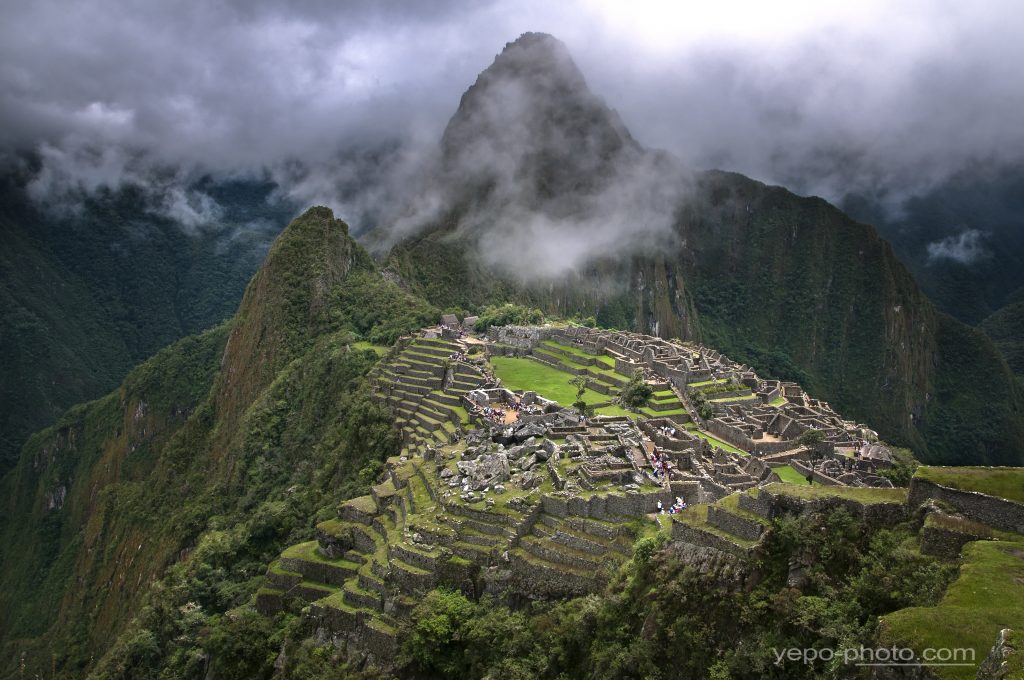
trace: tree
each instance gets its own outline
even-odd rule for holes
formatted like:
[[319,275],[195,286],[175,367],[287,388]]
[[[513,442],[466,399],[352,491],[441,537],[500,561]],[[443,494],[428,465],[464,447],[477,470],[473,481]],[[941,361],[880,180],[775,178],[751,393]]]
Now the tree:
[[624,407],[629,408],[640,408],[647,405],[654,392],[653,388],[645,381],[642,368],[637,368],[634,372],[626,386],[622,388],[617,398],[618,403]]
[[808,447],[811,459],[811,466],[812,474],[808,476],[808,482],[813,484],[813,471],[816,466],[817,461],[824,457],[824,453],[823,449],[826,438],[825,433],[819,430],[810,429],[800,434],[796,440],[797,444]]
[[580,374],[569,381],[576,389],[576,400],[573,404],[581,416],[587,416],[592,414],[593,408],[588,406],[586,402],[583,398],[589,386],[589,379],[586,375]]
[[712,417],[713,413],[713,408],[711,404],[703,394],[699,392],[695,392],[691,394],[691,400],[696,413],[702,418],[706,420]]

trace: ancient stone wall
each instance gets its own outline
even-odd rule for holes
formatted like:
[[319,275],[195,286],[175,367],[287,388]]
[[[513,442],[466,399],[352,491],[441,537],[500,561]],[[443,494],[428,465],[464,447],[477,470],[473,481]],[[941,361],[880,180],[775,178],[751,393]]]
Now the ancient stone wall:
[[751,512],[767,519],[772,519],[773,515],[773,506],[770,499],[763,494],[759,494],[755,497],[753,494],[745,493],[740,495],[738,504],[741,509]]
[[672,537],[674,541],[679,541],[701,547],[713,549],[745,559],[749,557],[751,551],[707,531],[679,522],[672,522]]
[[[824,474],[818,470],[814,470],[813,475],[814,482],[827,486],[843,486],[840,482],[833,478]],[[805,478],[812,473],[810,466],[799,460],[794,459],[790,461],[790,465]]]
[[942,527],[932,526],[924,526],[921,531],[920,552],[924,554],[950,559],[954,559],[958,557],[962,548],[965,544],[979,539],[978,536]]
[[735,514],[716,505],[710,505],[708,509],[708,523],[728,533],[746,540],[757,541],[761,536],[764,530],[764,525],[753,520]]
[[803,499],[782,494],[776,494],[762,488],[759,495],[772,504],[772,513],[774,517],[784,514],[807,514],[840,508],[844,508],[852,515],[861,519],[872,528],[892,526],[906,519],[909,507],[905,504],[897,502],[873,503],[864,504],[851,499],[836,497],[813,499]]
[[914,478],[911,482],[908,504],[912,507],[917,507],[930,498],[944,502],[952,506],[971,520],[999,529],[1024,534],[1024,504],[1002,499],[976,492],[953,489],[919,478]]

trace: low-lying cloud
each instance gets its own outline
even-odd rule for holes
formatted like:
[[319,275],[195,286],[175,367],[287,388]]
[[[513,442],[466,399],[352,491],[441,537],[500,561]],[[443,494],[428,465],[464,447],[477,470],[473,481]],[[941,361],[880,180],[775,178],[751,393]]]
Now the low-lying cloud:
[[958,233],[928,244],[927,251],[929,262],[935,262],[941,260],[951,260],[967,266],[991,257],[991,252],[984,246],[985,234],[978,229],[967,229]]
[[[579,0],[563,3],[492,1],[482,3],[322,2],[129,3],[125,0],[7,3],[0,11],[0,150],[36,153],[43,166],[33,188],[37,196],[66,196],[135,182],[170,196],[167,209],[188,223],[216,217],[216,208],[188,191],[196,177],[273,176],[283,195],[300,203],[327,203],[360,228],[371,227],[409,191],[414,171],[437,151],[438,139],[461,94],[506,42],[528,30],[546,31],[564,40],[596,93],[606,98],[643,146],[666,149],[692,168],[722,167],[838,201],[852,190],[882,197],[895,207],[907,196],[930,189],[972,162],[1010,165],[1024,163],[1024,129],[1017,120],[1024,105],[1024,82],[1015,71],[1024,60],[1024,7],[1012,0],[962,4],[920,0],[893,6],[880,0],[842,6],[801,1],[760,5],[730,2],[701,5],[637,1],[625,12],[618,3]],[[373,158],[378,149],[394,158]]]

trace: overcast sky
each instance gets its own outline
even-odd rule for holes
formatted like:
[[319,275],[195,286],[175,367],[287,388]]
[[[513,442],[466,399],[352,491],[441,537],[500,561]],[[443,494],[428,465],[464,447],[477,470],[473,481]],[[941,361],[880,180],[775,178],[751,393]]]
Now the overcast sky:
[[[547,0],[538,2],[415,0],[156,2],[120,0],[36,0],[0,5],[0,147],[38,150],[47,164],[43,192],[69,184],[87,189],[150,177],[157,167],[179,178],[197,173],[254,173],[266,168],[289,180],[299,201],[330,200],[331,182],[323,180],[339,149],[397,136],[419,150],[435,145],[461,94],[507,43],[526,31],[549,32],[565,42],[593,89],[616,110],[641,144],[668,150],[695,168],[721,167],[837,200],[849,189],[888,187],[901,195],[924,189],[973,161],[1019,163],[1024,157],[1024,4],[1020,0],[860,2],[690,2]],[[296,172],[295,158],[319,171]]]

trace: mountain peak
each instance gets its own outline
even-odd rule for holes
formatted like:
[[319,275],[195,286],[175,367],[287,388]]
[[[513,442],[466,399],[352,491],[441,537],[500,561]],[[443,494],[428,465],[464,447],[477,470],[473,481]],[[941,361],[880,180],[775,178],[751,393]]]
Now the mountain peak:
[[446,169],[457,183],[509,185],[511,180],[519,194],[524,179],[534,186],[525,188],[542,200],[566,193],[591,192],[600,187],[626,155],[633,155],[641,150],[617,116],[602,99],[592,93],[564,43],[544,33],[526,33],[506,46],[463,96],[458,109],[450,121],[441,140]]

